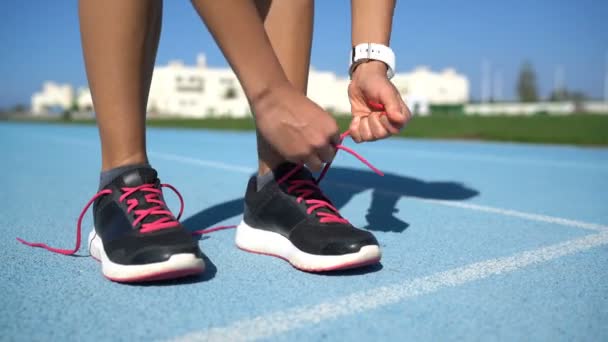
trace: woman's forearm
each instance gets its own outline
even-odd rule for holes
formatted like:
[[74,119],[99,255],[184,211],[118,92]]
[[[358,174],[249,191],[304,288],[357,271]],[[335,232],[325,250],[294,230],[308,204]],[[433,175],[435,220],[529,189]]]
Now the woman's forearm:
[[[387,46],[389,45],[392,26],[392,21],[395,4],[395,0],[351,0],[352,26],[351,42],[353,46],[364,43],[373,43],[382,44]],[[384,63],[377,61],[372,61],[357,66],[356,70],[369,70],[373,72],[377,72],[386,73],[387,67]]]
[[385,45],[389,45],[392,23],[393,14],[395,5],[395,0],[351,0],[352,24],[352,33],[351,38],[353,46],[363,43],[376,43]]
[[283,71],[266,33],[262,21],[258,15],[257,10],[253,1],[226,1],[204,0],[192,0],[193,4],[221,49],[224,55],[235,72],[248,98],[252,102],[261,97],[275,86],[288,83],[288,79]]

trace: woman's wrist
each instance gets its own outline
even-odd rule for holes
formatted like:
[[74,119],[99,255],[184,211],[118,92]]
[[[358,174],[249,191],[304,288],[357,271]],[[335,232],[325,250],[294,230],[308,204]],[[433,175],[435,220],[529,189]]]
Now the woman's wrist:
[[256,117],[268,111],[268,109],[275,105],[276,99],[283,97],[285,93],[291,91],[293,87],[287,78],[283,79],[278,79],[256,87],[256,88],[250,91],[248,97],[252,108]]
[[353,79],[361,76],[362,75],[367,75],[378,74],[386,76],[388,67],[385,63],[380,61],[374,60],[370,60],[360,64],[356,66],[355,70],[353,72],[352,77]]
[[260,106],[260,104],[267,102],[272,95],[277,93],[282,91],[280,90],[291,86],[288,79],[286,77],[283,79],[279,78],[258,84],[248,87],[249,89],[243,89],[247,95],[251,104],[254,108]]

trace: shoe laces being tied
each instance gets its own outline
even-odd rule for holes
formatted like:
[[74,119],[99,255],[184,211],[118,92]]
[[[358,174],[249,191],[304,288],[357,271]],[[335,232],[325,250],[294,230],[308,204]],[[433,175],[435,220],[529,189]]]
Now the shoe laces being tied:
[[[160,187],[150,183],[151,184],[144,184],[134,187],[123,187],[119,190],[123,193],[119,198],[119,202],[126,202],[127,206],[127,213],[133,213],[135,218],[132,223],[134,228],[138,229],[142,233],[147,233],[175,227],[179,226],[179,220],[183,212],[184,206],[184,202],[182,196],[176,188],[169,184],[160,184]],[[76,243],[74,249],[63,249],[51,247],[43,243],[31,243],[17,237],[18,241],[30,247],[39,247],[58,254],[71,255],[75,254],[80,248],[81,243],[82,221],[90,206],[99,198],[114,193],[109,189],[103,189],[96,193],[88,202],[82,210],[77,221],[76,234]],[[178,196],[180,203],[180,210],[177,218],[170,212],[161,197],[163,187],[169,188]],[[140,192],[145,193],[143,203],[136,198],[129,198],[133,195]],[[148,208],[139,208],[148,204]]]
[[[170,211],[164,209],[167,205],[157,196],[163,192],[152,184],[145,184],[132,188],[122,187],[123,194],[118,201],[123,201],[132,194],[138,191],[150,192],[145,197],[147,202],[159,205],[141,210],[136,209],[139,203],[134,199],[127,199],[128,212],[135,210],[136,218],[133,222],[134,226],[142,222],[150,215],[161,215],[162,217],[150,222],[143,223],[140,231],[144,233],[177,226],[184,209],[184,202],[180,193],[172,186],[168,184],[161,184],[160,187],[167,187],[174,191],[180,200],[180,211],[178,217],[174,218]],[[338,209],[334,207],[328,199],[323,196],[324,200],[311,198],[312,195],[322,193],[318,185],[324,177],[331,166],[331,162],[326,164],[318,178],[313,181],[309,180],[288,180],[305,165],[299,164],[277,181],[278,185],[289,181],[288,192],[298,195],[297,200],[300,204],[303,200],[308,205],[307,214],[311,214],[316,210],[321,223],[349,223],[339,213]],[[28,246],[43,248],[52,252],[67,255],[73,255],[79,250],[81,242],[81,226],[84,215],[92,203],[100,197],[112,193],[112,190],[104,189],[95,194],[84,207],[78,219],[77,228],[76,246],[72,249],[60,249],[51,247],[43,243],[33,243],[17,238],[18,241]],[[343,140],[351,134],[348,130],[340,135],[339,143],[334,146],[337,150],[342,150],[354,156],[378,175],[384,176],[384,174],[356,152],[342,144]],[[193,231],[191,235],[202,235],[221,230],[237,228],[235,224],[234,225],[218,226]],[[369,105],[375,110],[384,111],[383,105],[370,102]],[[381,111],[380,115],[387,115]],[[324,208],[329,210],[317,210]]]
[[[305,166],[300,163],[277,181],[278,184],[288,183],[287,192],[293,194],[298,195],[297,200],[298,203],[304,202],[308,205],[307,214],[310,215],[314,212],[321,223],[341,223],[346,224],[350,223],[339,214],[339,210],[323,195],[318,185],[325,176],[331,166],[332,162],[330,162],[325,165],[318,178],[313,180],[306,180],[290,179],[295,173]],[[373,171],[380,176],[384,176],[384,173],[375,167],[359,154],[353,150],[341,144],[345,138],[350,135],[350,129],[340,135],[339,143],[334,146],[337,150],[342,150],[354,156]],[[370,103],[371,107],[378,110],[384,110],[384,106],[376,103]],[[322,196],[322,199],[312,197],[319,194]],[[380,115],[387,115],[383,111]]]

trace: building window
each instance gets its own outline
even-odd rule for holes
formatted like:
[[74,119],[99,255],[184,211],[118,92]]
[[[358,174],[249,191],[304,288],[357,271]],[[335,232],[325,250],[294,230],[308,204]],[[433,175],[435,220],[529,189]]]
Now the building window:
[[230,78],[221,78],[220,80],[220,84],[228,86],[233,86],[234,84],[234,80]]
[[232,87],[228,87],[225,92],[223,98],[227,100],[229,100],[237,98],[238,96],[237,92],[235,88],[231,86]]
[[195,76],[191,76],[187,79],[178,76],[176,79],[177,82],[176,89],[179,92],[193,92],[202,93],[204,90],[204,80],[200,77]]

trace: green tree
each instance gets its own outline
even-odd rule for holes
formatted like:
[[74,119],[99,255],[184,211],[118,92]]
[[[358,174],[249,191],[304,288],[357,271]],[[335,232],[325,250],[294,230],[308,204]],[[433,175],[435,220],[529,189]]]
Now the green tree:
[[571,91],[565,88],[557,89],[552,91],[549,97],[549,101],[567,101],[580,102],[588,100],[588,96],[584,92],[580,91]]
[[72,112],[69,110],[64,110],[62,113],[61,117],[63,121],[71,121],[72,119]]
[[16,113],[24,113],[26,110],[26,106],[22,104],[16,104],[12,109],[13,112]]
[[584,92],[580,91],[570,91],[565,88],[562,89],[557,89],[551,92],[549,99],[551,101],[569,101],[573,103],[575,107],[576,112],[585,112],[584,104],[589,98]]
[[554,89],[550,94],[548,98],[549,101],[555,102],[560,101],[564,101],[568,100],[569,94],[568,90],[565,88],[557,88],[559,89]]
[[71,105],[69,109],[69,111],[74,112],[78,112],[80,109],[77,101],[75,100],[74,100]]
[[520,101],[525,102],[535,102],[538,100],[538,96],[536,80],[536,74],[530,62],[524,62],[521,68],[518,79],[517,86],[517,91]]

